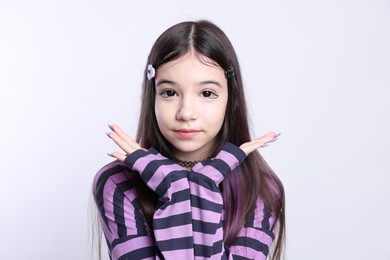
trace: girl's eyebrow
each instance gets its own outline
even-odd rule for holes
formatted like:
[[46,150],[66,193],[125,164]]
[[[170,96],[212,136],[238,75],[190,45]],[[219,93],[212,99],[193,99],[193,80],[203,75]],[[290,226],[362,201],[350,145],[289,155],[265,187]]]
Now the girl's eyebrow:
[[[198,84],[201,86],[211,84],[213,84],[221,88],[223,88],[221,83],[217,81],[211,80],[204,80],[206,81],[202,81]],[[160,79],[162,80],[157,80],[156,85],[157,87],[162,84],[177,85],[177,83],[173,81],[165,79]]]
[[157,80],[156,85],[157,87],[162,84],[176,85],[177,84],[173,81],[164,79],[160,79],[162,80]]
[[201,86],[204,85],[212,84],[216,85],[221,88],[222,88],[222,84],[220,82],[212,80],[208,80],[200,82],[199,86],[200,84]]

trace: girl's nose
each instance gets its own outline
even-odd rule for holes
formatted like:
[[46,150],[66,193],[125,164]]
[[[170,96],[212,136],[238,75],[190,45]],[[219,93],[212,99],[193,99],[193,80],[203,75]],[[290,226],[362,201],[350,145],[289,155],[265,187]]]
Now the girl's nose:
[[184,121],[188,121],[197,119],[198,115],[197,108],[195,103],[194,100],[193,100],[189,98],[184,98],[181,103],[176,114],[176,119],[179,120]]

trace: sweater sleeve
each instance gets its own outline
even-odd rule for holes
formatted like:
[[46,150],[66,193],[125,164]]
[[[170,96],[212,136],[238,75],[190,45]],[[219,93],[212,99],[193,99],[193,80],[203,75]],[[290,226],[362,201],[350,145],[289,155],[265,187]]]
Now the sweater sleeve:
[[269,208],[265,206],[262,199],[258,197],[254,211],[248,217],[246,223],[240,230],[234,243],[226,251],[223,242],[223,228],[222,224],[223,208],[223,201],[219,186],[220,182],[244,160],[246,156],[244,152],[236,146],[230,143],[226,143],[221,151],[214,159],[197,164],[189,174],[189,179],[191,195],[192,212],[194,236],[194,245],[196,256],[201,256],[208,259],[266,259],[274,238],[275,219],[274,214]]
[[197,250],[197,256],[201,256],[208,259],[227,259],[228,255],[223,242],[223,225],[222,221],[223,209],[223,200],[219,185],[226,175],[235,169],[245,158],[245,153],[237,147],[230,143],[226,143],[216,157],[210,160],[206,160],[200,164],[195,165],[189,175],[193,221],[194,237],[194,245]]
[[164,157],[153,148],[148,151],[138,150],[128,156],[125,160],[126,165],[139,173],[142,179],[148,187],[157,193],[160,199],[153,217],[153,229],[156,245],[165,259],[194,259],[194,249],[192,223],[192,217],[188,176],[188,171],[175,163],[175,162]]
[[137,259],[156,259],[156,252],[155,243],[140,208],[140,203],[136,194],[134,178],[131,172],[122,164],[118,162],[113,162],[102,168],[95,177],[93,188],[93,193],[99,216],[100,223],[107,243],[110,259],[114,260]]

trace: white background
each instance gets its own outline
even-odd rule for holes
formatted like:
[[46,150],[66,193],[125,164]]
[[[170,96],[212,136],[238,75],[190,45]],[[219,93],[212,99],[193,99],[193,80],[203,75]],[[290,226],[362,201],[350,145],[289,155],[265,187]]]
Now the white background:
[[147,54],[156,37],[171,25],[184,20],[209,19],[219,25],[231,39],[240,58],[255,137],[271,130],[283,132],[280,140],[261,151],[285,184],[287,200],[287,260],[353,259],[390,260],[390,168],[389,164],[390,128],[390,2],[382,0],[264,1],[145,1],[26,1],[2,0],[0,6],[0,260],[37,259],[50,260],[89,259],[89,228],[88,212],[91,183],[96,172],[111,159],[106,155],[115,148],[105,135],[108,123],[119,123],[130,135],[134,135],[139,111],[140,87]]

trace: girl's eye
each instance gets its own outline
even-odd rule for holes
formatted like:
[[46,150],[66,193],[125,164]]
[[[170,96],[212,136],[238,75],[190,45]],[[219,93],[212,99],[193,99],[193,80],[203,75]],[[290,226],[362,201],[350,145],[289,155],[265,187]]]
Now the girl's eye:
[[173,90],[166,90],[162,92],[161,91],[160,96],[165,98],[172,97],[176,95],[176,92]]
[[214,99],[218,97],[218,96],[211,91],[203,91],[202,94],[203,97],[210,98]]

